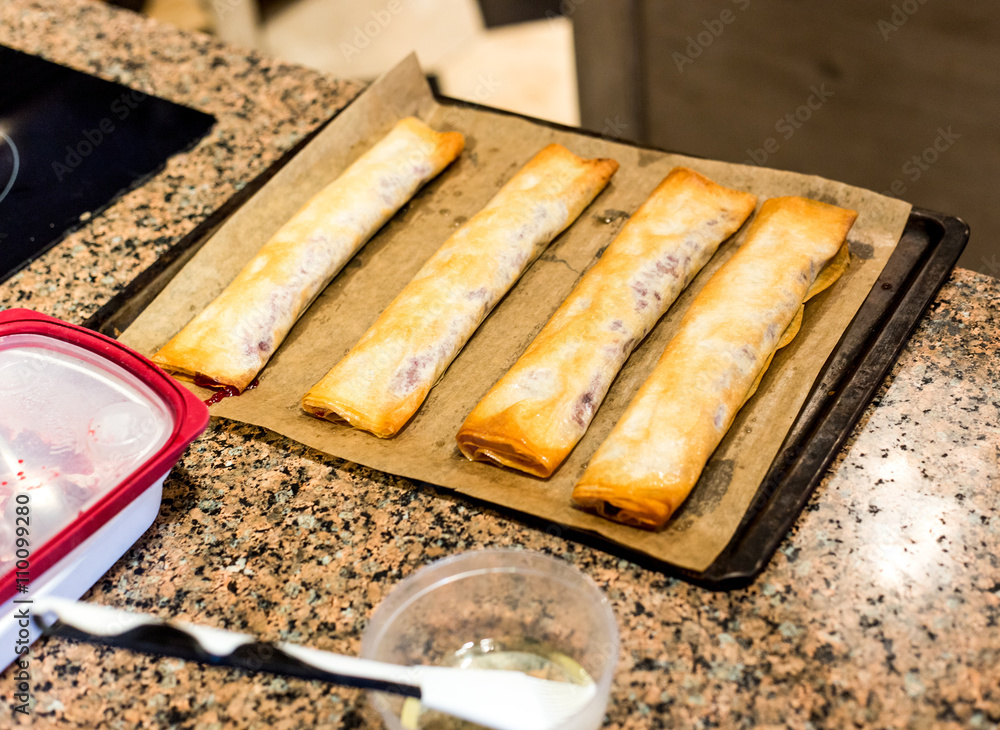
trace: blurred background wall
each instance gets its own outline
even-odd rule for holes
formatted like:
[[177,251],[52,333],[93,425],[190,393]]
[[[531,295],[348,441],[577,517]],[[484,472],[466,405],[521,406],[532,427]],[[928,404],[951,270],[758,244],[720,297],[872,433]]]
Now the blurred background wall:
[[895,195],[917,205],[960,216],[972,225],[972,239],[959,265],[1000,277],[1000,211],[995,192],[1000,174],[1000,4],[935,0],[604,0],[116,0],[176,24],[215,32],[228,40],[342,77],[370,80],[414,49],[443,93],[685,153],[817,174]]
[[936,0],[840,0],[836,3],[798,0],[578,0],[572,14],[583,127],[622,129],[622,135],[666,148],[720,159],[817,174],[893,195],[918,205],[965,218],[973,234],[959,265],[1000,277],[1000,129],[1000,4]]
[[329,73],[335,77],[369,81],[392,67],[410,51],[415,51],[441,93],[572,125],[579,123],[572,25],[559,11],[560,0],[418,0],[112,0],[117,3],[137,3],[147,14],[188,29],[210,31],[230,42]]

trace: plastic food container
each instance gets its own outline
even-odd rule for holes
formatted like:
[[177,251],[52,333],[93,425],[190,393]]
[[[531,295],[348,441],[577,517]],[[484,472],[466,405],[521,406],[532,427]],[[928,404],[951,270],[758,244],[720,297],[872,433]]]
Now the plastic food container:
[[[361,654],[364,658],[409,665],[426,664],[475,668],[520,670],[544,679],[596,684],[594,699],[559,730],[597,730],[603,722],[619,648],[618,628],[610,604],[594,582],[567,563],[541,554],[522,550],[490,549],[457,555],[437,561],[402,581],[377,608],[362,638]],[[372,692],[372,701],[390,730],[478,727],[424,710],[416,699]]]
[[40,634],[26,616],[33,600],[45,595],[77,599],[151,526],[161,503],[162,483],[183,450],[204,430],[209,418],[206,405],[145,358],[109,338],[27,309],[0,311],[0,605],[0,670],[10,664]]

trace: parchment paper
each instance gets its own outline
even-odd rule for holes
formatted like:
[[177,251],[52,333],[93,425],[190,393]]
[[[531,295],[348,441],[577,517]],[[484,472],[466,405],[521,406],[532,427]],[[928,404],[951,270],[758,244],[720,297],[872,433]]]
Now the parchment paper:
[[[300,320],[260,376],[260,387],[212,406],[211,414],[265,427],[327,453],[397,475],[428,482],[560,525],[591,531],[651,556],[697,572],[707,568],[730,540],[821,367],[879,275],[902,232],[911,206],[872,192],[816,177],[662,153],[552,128],[517,117],[436,102],[413,55],[366,90],[214,235],[123,335],[120,341],[150,356],[213,299],[278,227],[403,116],[417,115],[438,130],[461,130],[467,140],[463,154],[364,246]],[[654,365],[693,296],[741,242],[746,227],[725,244],[629,359],[578,447],[550,479],[541,480],[486,464],[468,462],[457,450],[454,437],[467,414],[516,359],[635,209],[675,165],[689,166],[720,183],[756,193],[761,199],[781,195],[802,195],[860,211],[850,236],[851,264],[842,280],[807,304],[803,329],[791,344],[779,352],[755,396],[744,406],[687,502],[662,531],[652,532],[613,523],[571,507],[570,493],[587,462]],[[579,155],[612,157],[622,165],[610,184],[570,229],[556,239],[489,316],[433,390],[416,416],[396,438],[386,440],[308,416],[299,409],[300,397],[344,355],[430,255],[522,165],[549,142],[559,142]],[[185,384],[206,398],[210,392]]]

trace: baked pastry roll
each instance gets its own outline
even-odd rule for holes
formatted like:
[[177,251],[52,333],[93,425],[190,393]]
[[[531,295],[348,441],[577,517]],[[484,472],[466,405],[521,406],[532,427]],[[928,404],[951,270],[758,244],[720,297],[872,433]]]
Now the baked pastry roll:
[[678,167],[667,176],[623,228],[595,265],[589,270],[512,368],[500,379],[467,418],[457,435],[459,448],[468,459],[493,462],[546,478],[560,465],[586,431],[617,373],[633,350],[722,243],[738,229],[756,207],[755,195],[725,188],[691,170]]
[[223,292],[151,358],[167,371],[211,387],[230,386],[241,391],[252,382],[300,316],[358,249],[424,185],[456,158],[465,143],[462,134],[455,132],[438,133],[416,118],[405,118],[284,224],[238,274]]
[[571,224],[604,187],[619,165],[611,159],[583,159],[554,143],[543,149],[505,184],[489,202],[442,245],[349,352],[302,400],[302,409],[321,418],[341,421],[384,438],[395,435],[417,411],[431,388],[490,311],[550,241]]
[[792,338],[797,330],[804,301],[837,278],[847,264],[845,238],[856,217],[856,212],[804,198],[790,197],[766,200],[749,230],[744,244],[698,293],[653,371],[590,462],[573,493],[574,503],[614,520],[650,528],[661,527],[692,490],[710,456],[734,420],[737,411],[754,391],[775,350]]

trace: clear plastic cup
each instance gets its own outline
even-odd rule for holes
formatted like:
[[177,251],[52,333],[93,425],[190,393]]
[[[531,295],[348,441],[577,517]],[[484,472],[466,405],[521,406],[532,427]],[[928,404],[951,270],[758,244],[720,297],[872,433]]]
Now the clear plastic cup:
[[[521,550],[491,549],[457,555],[435,562],[402,581],[375,611],[362,638],[361,654],[365,658],[405,665],[423,664],[470,667],[517,669],[558,681],[593,682],[597,690],[591,702],[561,727],[567,730],[592,730],[602,725],[618,655],[618,629],[610,604],[594,582],[567,563],[541,554]],[[390,730],[478,727],[421,710],[417,700],[373,692],[370,699]]]

